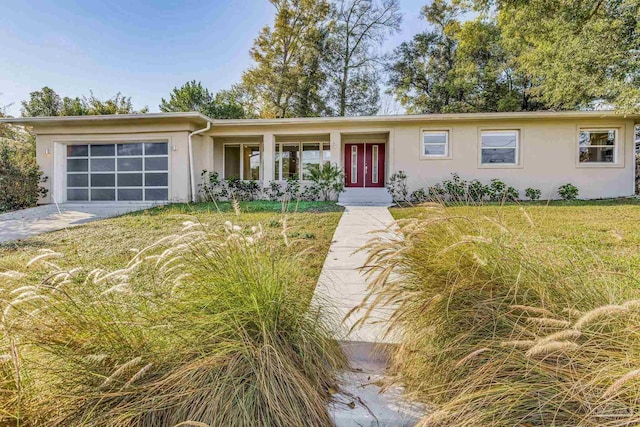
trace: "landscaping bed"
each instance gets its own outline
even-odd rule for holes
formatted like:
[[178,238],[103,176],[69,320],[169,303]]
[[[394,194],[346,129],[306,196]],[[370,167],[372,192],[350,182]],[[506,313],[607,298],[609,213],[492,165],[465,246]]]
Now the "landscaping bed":
[[371,291],[376,293],[375,305],[395,308],[391,328],[400,334],[401,344],[391,363],[397,380],[407,386],[409,396],[431,407],[420,425],[436,426],[519,425],[609,426],[636,425],[640,420],[640,357],[640,283],[638,250],[640,209],[635,199],[589,202],[553,202],[548,205],[516,205],[446,206],[428,203],[421,207],[392,209],[393,216],[399,219],[397,238],[370,243],[369,273],[374,280]]
[[247,212],[251,205],[221,206],[182,205],[159,208],[42,235],[0,247],[0,312],[0,426],[50,426],[263,425],[331,425],[326,405],[335,386],[335,372],[346,364],[342,350],[332,336],[334,318],[323,307],[311,305],[311,297],[340,214],[336,205],[306,207],[333,212],[311,212],[303,207],[284,215],[276,205],[260,206],[261,212]]

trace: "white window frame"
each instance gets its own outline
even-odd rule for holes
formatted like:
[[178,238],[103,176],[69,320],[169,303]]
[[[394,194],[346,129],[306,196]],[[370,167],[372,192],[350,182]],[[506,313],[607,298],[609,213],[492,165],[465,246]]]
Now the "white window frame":
[[[624,167],[624,156],[623,152],[624,140],[624,132],[623,128],[616,126],[578,126],[576,133],[575,147],[576,163],[576,167],[581,168],[615,168]],[[614,162],[580,162],[580,132],[607,132],[609,131],[615,131],[615,139],[613,148],[614,152]],[[606,147],[604,146],[591,146],[594,147]]]
[[[424,128],[420,130],[420,144],[419,148],[420,152],[420,159],[425,160],[433,160],[452,159],[451,151],[451,133],[452,133],[451,129],[433,128]],[[425,134],[445,134],[445,155],[425,154],[424,149],[426,145],[442,145],[442,143],[433,144],[429,144],[424,142],[424,138]]]
[[[276,141],[274,148],[274,166],[276,157],[277,156],[279,160],[277,171],[275,167],[274,168],[274,181],[286,181],[282,177],[282,151],[283,145],[298,145],[299,161],[298,167],[296,173],[299,181],[309,181],[302,179],[302,169],[304,162],[303,158],[304,154],[303,146],[306,144],[309,145],[319,145],[319,152],[320,166],[321,168],[325,160],[324,155],[325,151],[331,152],[330,141],[324,141],[284,142]],[[327,150],[323,150],[325,145],[329,147]]]
[[[87,190],[87,202],[111,202],[103,200],[92,200],[91,193],[91,189],[113,189],[115,193],[115,199],[112,201],[121,201],[118,197],[118,190],[123,189],[142,190],[142,200],[125,200],[128,202],[146,201],[146,189],[154,189],[167,190],[167,200],[170,200],[171,188],[171,174],[170,170],[172,146],[169,140],[148,140],[86,141],[78,141],[62,143],[64,147],[64,200],[67,201],[67,191],[70,189]],[[142,186],[118,186],[118,172],[135,174],[138,173],[142,175]],[[118,162],[117,160],[121,158],[138,158],[142,159],[142,166],[140,171],[118,171]],[[114,171],[91,171],[91,165],[92,159],[114,159]],[[159,186],[147,186],[145,177],[146,173],[167,173],[167,185]],[[143,146],[143,152],[139,155],[118,155],[117,146],[127,144],[142,144]],[[145,171],[146,158],[167,158],[167,170],[155,170]],[[92,175],[114,175],[114,186],[102,187],[94,187],[91,185]],[[91,156],[91,145],[114,145],[114,156]],[[167,154],[153,155],[147,155],[143,144],[151,144],[154,143],[162,143],[167,145]],[[79,159],[87,160],[87,171],[67,171],[67,159]],[[68,186],[67,175],[84,175],[86,174],[88,178],[87,187],[81,187]],[[88,145],[88,151],[87,156],[75,156],[69,157],[67,153],[67,146],[79,146],[82,145]],[[83,202],[74,200],[69,202]],[[153,201],[166,201],[153,199]]]
[[222,174],[222,178],[226,181],[226,147],[231,146],[240,147],[240,169],[240,181],[253,181],[244,179],[244,164],[243,160],[244,146],[253,146],[258,145],[260,154],[260,161],[259,168],[260,168],[258,181],[262,181],[263,175],[263,160],[264,156],[263,149],[263,144],[260,142],[247,142],[243,143],[223,143]]
[[[478,168],[485,169],[498,169],[521,168],[523,167],[523,162],[521,156],[523,140],[524,138],[522,128],[478,128]],[[516,132],[515,163],[482,163],[483,141],[483,135],[490,133],[506,133],[510,132]],[[515,149],[512,147],[504,147],[504,149]],[[487,147],[487,149],[494,149],[497,147]]]

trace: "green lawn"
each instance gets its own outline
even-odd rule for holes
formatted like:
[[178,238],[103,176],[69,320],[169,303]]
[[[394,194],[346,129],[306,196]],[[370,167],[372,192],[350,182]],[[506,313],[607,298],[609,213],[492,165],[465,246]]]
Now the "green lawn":
[[226,220],[245,227],[261,225],[268,234],[281,235],[286,222],[286,234],[290,241],[296,241],[295,250],[303,253],[304,262],[300,265],[307,273],[310,286],[314,286],[320,271],[342,211],[335,203],[313,202],[289,203],[287,213],[283,213],[280,202],[240,202],[240,216],[236,214],[229,203],[177,204],[134,213],[111,219],[94,222],[65,230],[39,235],[17,242],[0,244],[0,272],[15,269],[23,270],[25,264],[43,249],[49,249],[62,253],[65,257],[54,261],[62,267],[76,267],[116,269],[125,265],[133,255],[133,249],[139,249],[167,235],[181,231],[184,221],[198,221],[222,232]]
[[[497,217],[508,226],[518,232],[535,234],[544,241],[582,250],[591,250],[604,259],[610,267],[620,271],[636,271],[640,266],[640,200],[634,198],[593,201],[580,201],[526,202],[521,204],[469,206],[449,206],[445,209],[451,215],[473,216],[477,215]],[[427,205],[422,207],[394,208],[390,210],[395,219],[417,217],[428,218],[438,214],[438,210]],[[531,218],[533,225],[529,222],[527,215]]]

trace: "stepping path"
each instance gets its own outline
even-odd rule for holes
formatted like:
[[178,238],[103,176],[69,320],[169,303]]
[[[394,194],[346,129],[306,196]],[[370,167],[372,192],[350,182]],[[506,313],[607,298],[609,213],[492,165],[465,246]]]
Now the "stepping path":
[[350,360],[351,370],[340,373],[340,391],[335,395],[329,410],[337,427],[366,426],[413,426],[424,412],[423,408],[405,401],[402,397],[403,388],[397,386],[389,387],[383,391],[381,387],[387,365],[388,348],[396,343],[393,337],[385,336],[385,322],[390,312],[377,309],[366,323],[349,331],[356,321],[362,318],[362,310],[354,312],[349,318],[343,319],[351,310],[361,304],[367,292],[367,281],[359,269],[366,263],[367,253],[358,250],[371,239],[384,233],[394,220],[386,207],[372,206],[346,206],[335,233],[314,294],[315,303],[327,307],[343,324],[335,330],[336,338],[341,340]]

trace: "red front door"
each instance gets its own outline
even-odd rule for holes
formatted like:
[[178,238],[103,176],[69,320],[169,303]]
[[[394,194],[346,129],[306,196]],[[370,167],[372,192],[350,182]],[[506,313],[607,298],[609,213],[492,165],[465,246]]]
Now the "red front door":
[[349,143],[345,145],[345,153],[344,157],[346,181],[346,187],[384,187],[385,179],[385,144],[379,143]]

